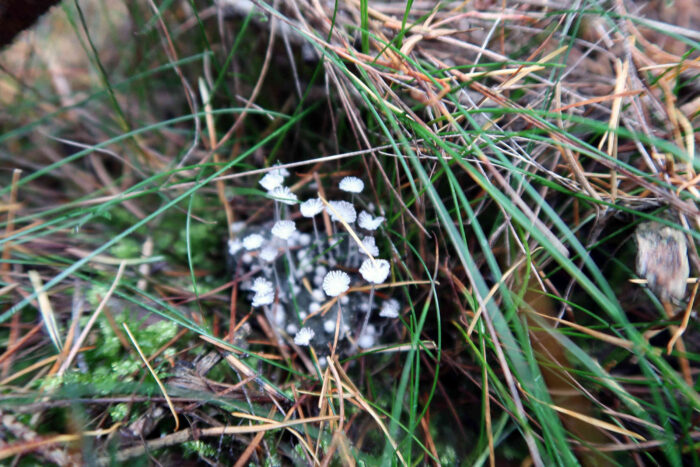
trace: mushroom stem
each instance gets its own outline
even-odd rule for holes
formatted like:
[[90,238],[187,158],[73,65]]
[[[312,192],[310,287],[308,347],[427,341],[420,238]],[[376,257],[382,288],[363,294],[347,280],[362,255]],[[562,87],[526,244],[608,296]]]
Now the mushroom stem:
[[318,250],[320,256],[324,255],[323,254],[323,251],[318,231],[317,225],[314,216],[312,219],[315,237]]
[[296,269],[294,265],[287,240],[284,240],[285,250],[287,260],[289,264],[290,276],[291,277],[296,278]]
[[366,330],[372,312],[374,296],[375,286],[373,283],[370,290],[370,294],[368,304],[368,308],[360,333],[356,337],[356,341],[359,340]]

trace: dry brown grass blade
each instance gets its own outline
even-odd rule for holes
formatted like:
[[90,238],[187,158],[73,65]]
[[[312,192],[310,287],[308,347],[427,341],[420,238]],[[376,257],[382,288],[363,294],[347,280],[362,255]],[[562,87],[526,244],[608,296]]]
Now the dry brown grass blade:
[[565,325],[577,330],[590,336],[618,347],[630,350],[634,348],[634,345],[631,341],[613,336],[597,331],[567,320],[553,316],[546,315],[530,309],[528,312],[549,320],[555,321],[557,323]]
[[47,292],[44,287],[40,276],[38,272],[34,270],[28,271],[28,275],[36,293],[41,315],[49,336],[59,352],[63,349],[63,344],[57,322],[55,313]]
[[687,328],[697,294],[700,282],[696,281],[691,294],[691,298],[688,304],[685,309],[683,316],[681,325],[677,329],[674,333],[667,346],[667,353],[670,354],[673,347],[675,343],[683,334]]
[[[41,437],[35,439],[20,441],[7,445],[7,444],[0,446],[0,460],[40,450],[43,447],[80,441],[85,436],[95,437],[108,435],[112,433],[122,425],[122,423],[116,423],[108,429],[86,431],[76,434],[65,434]],[[7,421],[2,419],[3,425],[6,425]]]
[[[199,88],[204,107],[206,113],[205,118],[207,128],[209,147],[213,152],[213,160],[215,164],[220,164],[221,160],[218,152],[213,150],[217,145],[216,129],[212,112],[211,97],[206,82],[201,78],[199,78]],[[216,185],[217,195],[226,215],[228,230],[227,228],[229,239],[234,235],[230,228],[234,221],[234,213],[225,193],[225,185],[223,180],[217,180]]]
[[338,212],[323,196],[319,191],[318,193],[318,197],[326,207],[326,208],[331,210],[338,220],[348,232],[359,248],[374,262],[375,258],[369,251],[359,238],[352,227],[348,224]]
[[373,418],[393,448],[401,464],[407,467],[407,464],[400,451],[397,444],[390,434],[385,425],[377,413],[364,398],[359,390],[345,372],[341,366],[337,363],[336,368],[343,381],[343,385],[345,386],[345,390],[351,397],[353,401],[357,404]]
[[43,324],[39,323],[31,329],[11,346],[8,346],[3,354],[0,355],[0,363],[4,362],[19,349],[28,341],[41,330]]
[[[607,149],[608,156],[613,160],[617,159],[618,147],[618,138],[616,130],[619,126],[622,98],[618,97],[613,100],[609,124],[609,131],[602,137],[599,148],[603,145],[606,138],[608,142]],[[616,82],[613,94],[618,95],[624,92],[629,71],[629,61],[626,60],[623,65],[618,59],[615,63],[616,77]],[[617,170],[611,170],[611,198],[614,203],[617,196]]]
[[[252,415],[241,412],[232,412],[233,416],[250,420],[259,421],[272,426],[279,423],[282,424],[287,423],[293,412],[289,411],[285,416],[285,418],[281,423],[273,419],[269,418]],[[314,461],[314,465],[319,465],[320,463],[310,446],[301,434],[289,426],[284,426],[284,428],[296,437],[304,448]],[[309,418],[300,418],[299,421],[304,423],[298,423],[301,424],[306,424]],[[325,417],[319,417],[323,420],[320,420],[318,416],[315,421],[326,421]]]
[[[498,283],[492,287],[487,295],[480,304],[467,330],[467,337],[470,337],[484,309],[486,303],[490,301],[500,288],[509,278],[528,258],[526,257],[522,257],[504,273]],[[537,248],[541,250],[541,247]]]
[[253,379],[264,388],[267,393],[272,397],[285,396],[277,391],[273,386],[261,379],[259,375],[233,354],[240,352],[232,347],[223,344],[205,335],[199,335],[200,338],[224,351],[228,352],[224,357],[229,364],[237,371],[241,373],[244,377]]
[[13,373],[13,374],[0,381],[0,386],[4,386],[17,379],[25,375],[30,373],[39,368],[43,367],[47,365],[52,364],[58,360],[59,355],[54,355],[43,359],[23,369]]
[[[264,436],[267,432],[262,431],[258,432],[248,444],[243,452],[234,465],[234,467],[243,467],[248,461],[258,447]],[[275,409],[271,409],[270,416],[274,414]]]
[[580,420],[591,425],[601,429],[620,434],[634,438],[643,441],[647,441],[642,435],[610,423],[561,407],[541,401],[537,401],[548,406],[554,410]]
[[176,432],[179,428],[179,418],[174,406],[167,392],[165,387],[160,380],[160,379],[150,364],[148,358],[143,353],[137,341],[131,332],[126,322],[123,322],[122,324],[133,345],[162,392],[175,421],[175,426],[174,431]]
[[[557,144],[556,146],[559,151],[564,157],[571,171],[578,182],[593,199],[600,201],[601,197],[591,184],[588,179],[582,166],[579,160],[578,155],[574,155],[571,149],[566,145]],[[561,88],[558,84],[555,89],[555,95],[557,106],[561,108]],[[564,126],[562,117],[560,111],[554,111],[557,115],[557,123],[559,128],[564,132]],[[577,212],[576,222],[578,225],[578,210]],[[596,210],[598,205],[596,204]]]
[[343,387],[336,365],[337,360],[333,358],[327,359],[328,367],[333,375],[337,391],[338,391],[339,411],[339,424],[337,428],[338,431],[343,431],[345,422],[345,409]]
[[588,106],[589,104],[604,102],[609,100],[620,99],[627,97],[631,97],[640,95],[645,92],[642,90],[629,90],[618,93],[615,93],[603,96],[598,96],[589,98],[579,102],[575,102],[564,106],[555,108],[550,112],[558,113],[578,107]]
[[[683,333],[679,327],[674,325],[670,325],[669,328],[672,334],[672,339],[679,352],[677,357],[683,378],[690,387],[694,387],[694,383],[691,371],[690,363],[687,357],[687,352],[685,344],[681,337]],[[671,320],[674,316],[674,309],[670,301],[663,300],[662,305],[668,319]],[[670,343],[667,349],[671,348]]]
[[204,429],[199,432],[204,436],[217,436],[223,434],[237,434],[256,433],[262,431],[267,431],[280,429],[303,424],[322,422],[326,422],[338,420],[338,416],[319,416],[315,417],[310,417],[303,419],[288,420],[281,422],[276,421],[250,426],[233,426],[219,427]]

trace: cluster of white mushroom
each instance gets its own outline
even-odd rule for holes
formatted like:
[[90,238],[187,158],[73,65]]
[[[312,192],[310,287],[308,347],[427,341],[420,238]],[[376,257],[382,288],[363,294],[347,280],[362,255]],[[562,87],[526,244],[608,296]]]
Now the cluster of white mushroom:
[[[371,233],[379,228],[385,219],[363,210],[358,215],[354,205],[355,196],[363,192],[364,184],[358,177],[344,177],[338,185],[340,190],[351,194],[351,201],[333,200],[326,202],[316,197],[299,202],[296,194],[283,184],[289,172],[281,168],[274,168],[258,181],[275,204],[275,218],[271,228],[263,226],[256,231],[243,235],[246,228],[242,223],[231,227],[240,236],[229,242],[229,253],[240,260],[251,271],[259,271],[259,275],[241,287],[251,291],[250,301],[253,307],[262,308],[268,320],[279,334],[283,330],[294,337],[294,344],[301,346],[309,345],[324,333],[328,336],[338,334],[341,339],[348,337],[352,343],[352,349],[373,347],[379,332],[369,322],[374,305],[375,287],[388,279],[391,269],[389,261],[377,258],[379,250]],[[369,296],[366,300],[360,292],[352,293],[350,272],[356,271],[371,286]],[[314,236],[298,231],[290,207],[298,204],[300,217],[311,219]],[[400,307],[398,300],[388,299],[381,304],[380,317],[389,319],[399,317]],[[321,235],[315,218],[325,211],[333,223],[333,243],[327,235]],[[336,300],[338,314],[326,312],[326,319],[317,317],[328,297]],[[361,229],[368,233],[358,243],[356,235],[345,235],[346,230],[356,232]],[[294,308],[294,313],[287,314],[285,306]],[[344,249],[339,238],[349,243]],[[340,323],[340,329],[336,330],[336,323]]]

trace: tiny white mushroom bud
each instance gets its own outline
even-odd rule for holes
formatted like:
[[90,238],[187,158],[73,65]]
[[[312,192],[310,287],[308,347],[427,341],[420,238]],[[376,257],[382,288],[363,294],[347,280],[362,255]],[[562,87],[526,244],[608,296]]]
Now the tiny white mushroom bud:
[[259,256],[261,259],[269,263],[274,262],[277,257],[278,253],[278,249],[274,246],[270,245],[267,245],[260,251]]
[[390,299],[384,301],[382,305],[380,313],[380,317],[389,318],[397,318],[399,315],[400,303],[395,299]]
[[349,224],[354,223],[357,217],[356,211],[354,207],[350,202],[344,201],[330,201],[329,204],[331,206],[326,209],[332,220],[337,222],[342,218],[343,221]]
[[236,254],[242,247],[243,249],[243,244],[240,239],[236,238],[228,241],[228,245],[229,253],[232,256]]
[[326,297],[324,295],[323,291],[319,289],[313,289],[311,295],[313,300],[317,301],[318,302],[322,302],[324,301]]
[[275,223],[271,229],[271,233],[275,236],[281,239],[285,240],[289,239],[296,229],[295,222],[288,220],[280,220]]
[[349,176],[342,179],[339,184],[339,188],[343,191],[354,193],[358,193],[362,192],[364,188],[364,184],[362,180],[356,177]]
[[257,277],[254,281],[250,289],[257,293],[265,294],[270,293],[274,293],[274,288],[272,282],[263,277]]
[[313,217],[317,215],[322,211],[324,206],[322,201],[318,198],[311,198],[301,203],[300,207],[300,211],[303,216],[309,218]]
[[367,349],[375,345],[375,337],[372,335],[368,335],[370,334],[366,333],[359,337],[357,341],[357,345],[361,348],[363,349]]
[[334,270],[326,274],[323,281],[323,290],[328,296],[335,297],[340,295],[349,289],[350,279],[348,274],[339,270]]
[[364,260],[360,267],[359,271],[363,278],[367,281],[374,284],[382,284],[387,278],[390,271],[390,265],[387,260],[379,259],[372,260],[368,258]]
[[284,204],[293,205],[297,203],[297,197],[288,187],[284,186],[278,186],[269,192],[269,196],[275,200]]
[[358,221],[358,225],[362,228],[368,230],[376,230],[381,224],[385,219],[384,217],[379,217],[373,218],[372,215],[365,211],[363,211],[359,214]]
[[379,256],[379,250],[376,244],[375,238],[371,236],[367,236],[363,238],[362,243],[365,249],[360,248],[360,254],[366,255],[365,248],[372,256]]
[[274,300],[274,292],[266,293],[261,293],[257,292],[254,296],[252,300],[252,306],[255,307],[272,304]]
[[294,344],[301,346],[309,346],[311,339],[315,336],[315,332],[311,329],[306,327],[302,327],[296,334],[294,338]]
[[268,191],[270,191],[282,185],[284,181],[284,177],[283,177],[276,171],[271,171],[266,174],[259,180],[259,184]]
[[262,245],[264,241],[264,237],[259,234],[250,234],[243,239],[243,245],[247,251],[254,250],[258,248]]

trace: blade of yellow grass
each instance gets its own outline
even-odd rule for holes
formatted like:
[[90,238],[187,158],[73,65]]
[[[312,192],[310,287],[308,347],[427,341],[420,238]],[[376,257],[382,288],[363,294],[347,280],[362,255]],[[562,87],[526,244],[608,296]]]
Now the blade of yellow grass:
[[[286,425],[285,429],[295,436],[313,459],[314,461],[314,465],[320,465],[320,462],[308,443],[300,433],[294,429]],[[278,423],[276,420],[264,417],[248,414],[241,412],[232,412],[233,416],[250,420],[261,421],[268,424],[281,423],[285,423],[287,420]],[[293,413],[290,411],[285,418],[286,419]],[[309,420],[305,418],[299,420]],[[238,462],[236,465],[240,465]]]
[[[287,396],[278,392],[273,386],[266,382],[262,379],[251,369],[237,358],[234,354],[230,353],[225,356],[226,361],[233,367],[247,377],[254,378],[256,382],[261,385],[269,394],[279,395],[286,398]],[[205,336],[199,336],[203,338]]]
[[78,434],[64,434],[48,437],[42,437],[27,441],[22,441],[0,447],[0,460],[34,451],[44,446],[78,441],[84,436],[104,436],[112,433],[123,424],[118,422],[108,429],[86,431]]
[[[692,162],[695,157],[695,132],[691,123],[679,109],[674,108],[679,125],[685,134],[685,145],[688,158],[691,163],[687,164],[688,178],[690,182],[696,179],[696,175],[694,171]],[[697,198],[699,194],[697,187],[692,183],[685,182],[682,187],[686,188]]]
[[[355,462],[347,447],[347,440],[342,428],[344,413],[344,399],[349,397],[342,392],[342,384],[337,375],[337,371],[333,374],[336,379],[336,384],[339,388],[339,393],[334,394],[329,392],[331,380],[331,368],[326,368],[323,375],[323,381],[321,391],[316,393],[295,390],[295,397],[297,393],[310,395],[318,398],[318,403],[319,413],[332,413],[334,407],[330,402],[331,398],[340,398],[341,410],[341,417],[339,427],[335,428],[333,423],[329,424],[329,427],[334,433],[330,446],[326,446],[325,453],[326,457],[321,463],[321,465],[327,465],[326,459],[332,459],[337,445],[341,447],[341,455],[344,456],[344,465],[354,466]],[[318,430],[318,434],[314,451],[315,456],[318,457],[322,444],[322,439],[324,431],[324,423],[320,422]],[[320,367],[316,354],[312,346],[310,350],[317,367]]]
[[[508,89],[531,73],[544,69],[544,66],[538,65],[533,65],[524,67],[518,69],[517,74],[499,86],[496,89],[503,90]],[[562,46],[541,58],[537,63],[546,63],[568,49],[568,46]]]
[[[12,211],[16,211],[22,204],[18,202],[14,202],[10,203],[6,203],[0,204],[0,213],[7,211],[12,212]],[[8,236],[7,232],[8,228],[6,231],[3,235],[3,237],[4,237]]]
[[15,372],[11,375],[4,379],[0,381],[0,386],[3,386],[24,375],[30,373],[36,369],[47,365],[52,363],[58,359],[58,355],[53,355],[31,365],[19,371]]
[[165,398],[169,408],[175,420],[175,427],[174,432],[177,432],[179,428],[179,419],[171,400],[164,386],[151,366],[148,360],[143,353],[135,338],[131,332],[126,322],[123,322],[122,324],[129,338],[137,351],[139,355],[158,385]]
[[647,441],[644,437],[634,432],[610,423],[567,409],[548,403],[544,403],[554,410],[585,422],[597,427],[616,433],[628,436],[643,441]]
[[[542,314],[531,310],[525,311],[527,312],[549,320],[568,326],[594,337],[614,345],[627,349],[632,350],[634,346],[630,341],[614,337],[585,327],[563,319]],[[614,386],[619,389],[619,394],[628,394],[612,377],[606,380],[607,384]],[[628,401],[632,404],[638,407],[641,407],[637,401],[628,397]],[[660,355],[661,353],[659,349],[652,349]]]
[[[358,286],[349,288],[347,291],[337,297],[332,298],[326,302],[315,312],[311,313],[302,320],[304,324],[312,318],[318,315],[325,316],[326,312],[333,307],[340,297],[355,292],[360,292],[372,290],[372,285],[366,285],[364,286]],[[385,288],[399,287],[407,285],[420,285],[431,284],[431,283],[439,285],[439,281],[419,280],[417,281],[404,281],[374,285],[374,290],[379,290]]]
[[608,343],[631,351],[634,347],[634,345],[631,341],[611,336],[602,332],[587,328],[587,327],[559,318],[546,315],[530,310],[528,312],[547,319],[552,320],[575,329],[589,335],[590,336]]
[[577,419],[589,424],[605,430],[624,435],[643,441],[647,441],[642,435],[618,426],[574,411],[540,400],[527,392],[528,396],[539,403],[547,406],[556,411]]
[[[288,431],[294,435],[304,447],[309,454],[314,460],[314,464],[319,464],[318,459],[311,448],[309,444],[299,432],[286,425],[284,429]],[[230,414],[235,417],[244,418],[270,424],[280,423],[284,423],[289,420],[281,422],[270,418],[262,417],[241,412],[233,412]],[[285,418],[287,418],[293,413],[290,411]],[[305,420],[310,420],[307,418],[301,418],[300,421]]]
[[635,96],[643,93],[643,90],[629,90],[621,93],[610,94],[603,96],[598,96],[590,98],[580,101],[571,103],[563,106],[559,106],[551,111],[553,113],[558,113],[563,112],[572,108],[580,107],[589,105],[594,103],[598,103],[618,98],[629,97]]
[[[257,425],[243,426],[232,426],[218,427],[203,429],[199,432],[204,436],[214,436],[232,434],[245,434],[280,429],[302,424],[321,422],[326,422],[338,420],[338,416],[320,416],[316,417],[310,417],[302,419],[291,420],[278,422],[274,421]],[[247,416],[241,418],[249,418],[254,417],[247,414],[243,414]]]
[[[6,347],[4,352],[0,356],[0,363],[2,363],[13,356],[16,351],[20,348],[30,339],[39,332],[41,331],[42,326],[41,322],[32,328],[19,339],[10,346]],[[5,288],[13,289],[17,284],[16,282],[12,285]],[[0,290],[0,297],[3,295]]]
[[62,350],[62,344],[54,312],[51,303],[45,290],[39,273],[35,270],[30,270],[28,273],[31,283],[34,288],[38,298],[39,310],[41,314],[48,333],[51,340],[60,353]]
[[345,409],[343,387],[338,371],[335,365],[336,361],[333,359],[327,359],[328,366],[332,373],[338,390],[338,399],[340,408],[339,417],[340,415],[339,422],[338,431],[343,431],[344,427],[345,417]]
[[[615,131],[619,125],[622,97],[617,97],[612,101],[611,113],[609,123],[609,129],[603,137],[599,145],[599,150],[607,139],[607,154],[612,159],[617,159],[618,136]],[[625,61],[623,65],[619,59],[615,63],[615,67],[617,78],[613,94],[620,95],[624,90],[627,78],[629,67],[629,61]],[[613,201],[617,198],[617,170],[611,169],[611,196]]]
[[373,261],[374,263],[375,259],[359,238],[355,232],[349,224],[345,222],[341,215],[328,202],[322,195],[319,191],[318,196],[324,205],[333,212],[338,219],[341,224],[345,227],[348,232],[355,241],[360,249],[362,249],[367,256]]
[[[200,77],[198,80],[198,84],[205,111],[206,111],[205,118],[209,139],[210,149],[217,148],[217,143],[215,123],[212,112],[212,108],[209,90],[205,81]],[[225,183],[221,180],[216,182],[217,195],[224,209],[227,221],[227,227],[228,237],[232,239],[233,233],[230,228],[234,220],[234,216],[231,206],[228,201],[225,194]],[[218,152],[213,151],[213,160],[215,164],[219,164],[221,160]]]
[[80,435],[74,434],[65,434],[43,438],[39,438],[27,441],[22,441],[0,447],[0,460],[27,453],[37,450],[44,446],[75,441],[80,440]]
[[[576,179],[579,183],[591,197],[599,201],[601,200],[600,196],[591,184],[581,164],[570,147],[565,144],[554,144],[565,159]],[[557,124],[560,130],[564,131],[565,126],[563,122],[562,113],[565,109],[561,104],[561,84],[558,82],[555,86],[555,98],[558,109],[555,111]],[[595,202],[593,206],[599,206]]]
[[[498,283],[493,286],[476,311],[467,331],[467,337],[470,337],[483,311],[483,306],[490,301],[495,294],[499,288],[516,269],[518,269],[527,258],[528,257],[523,256],[512,266],[502,275],[501,279]],[[538,247],[533,253],[539,249],[542,247]]]
[[357,387],[352,382],[338,362],[336,357],[336,368],[343,381],[343,385],[345,389],[360,406],[373,418],[384,434],[390,443],[401,464],[407,467],[407,464],[398,448],[398,446],[391,436],[387,428],[377,413],[364,398]]
[[[389,347],[385,346],[381,346],[369,348],[364,352],[381,353],[390,353],[403,352],[408,351],[414,348],[413,344],[403,344],[401,345],[393,345]],[[434,341],[424,340],[422,341],[418,341],[418,347],[422,349],[434,350],[438,347]]]
[[682,322],[670,340],[667,346],[667,353],[671,354],[672,349],[676,341],[680,338],[687,328],[689,320],[693,307],[695,299],[700,283],[696,281],[690,300],[685,310]]

